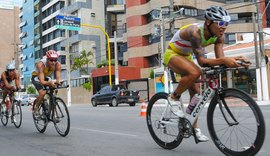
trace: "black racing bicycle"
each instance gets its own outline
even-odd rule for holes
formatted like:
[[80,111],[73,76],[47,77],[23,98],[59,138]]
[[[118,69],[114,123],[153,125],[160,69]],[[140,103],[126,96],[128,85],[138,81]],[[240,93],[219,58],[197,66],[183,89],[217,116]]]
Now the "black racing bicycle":
[[[67,88],[68,88],[68,86],[60,87],[62,86],[57,86],[57,88],[54,88],[47,86],[43,88],[46,92],[44,99],[41,104],[39,109],[40,115],[40,117],[37,117],[33,111],[33,118],[35,126],[40,133],[44,133],[46,129],[48,124],[50,121],[54,123],[55,128],[59,135],[64,137],[67,136],[70,130],[70,118],[68,109],[64,101],[59,97],[57,97],[55,93],[56,93],[58,89]],[[36,106],[36,101],[35,99],[33,106],[33,110]]]
[[[238,70],[235,68],[227,68],[223,66],[216,66],[218,67],[204,68],[203,71],[203,77],[200,81],[204,86],[201,92],[201,98],[191,114],[187,114],[184,106],[182,102],[171,101],[169,93],[156,93],[151,99],[147,107],[147,125],[150,133],[155,142],[160,146],[166,149],[172,149],[177,147],[182,142],[183,138],[188,138],[193,135],[196,143],[198,143],[193,126],[194,121],[197,119],[205,105],[209,105],[207,115],[207,121],[209,133],[214,143],[218,149],[226,155],[231,156],[254,156],[261,148],[263,144],[265,136],[265,125],[264,118],[259,106],[250,95],[245,92],[235,88],[222,88],[219,84],[218,78],[221,73],[232,70]],[[164,69],[169,73],[168,68]],[[168,77],[172,79],[174,77]]]
[[9,120],[9,118],[11,119],[11,123],[13,123],[16,128],[19,128],[21,126],[22,122],[22,112],[21,105],[19,101],[15,99],[14,93],[17,92],[21,92],[26,90],[19,90],[17,91],[9,91],[8,96],[6,98],[8,104],[9,102],[11,106],[10,107],[12,108],[7,108],[5,104],[0,104],[0,115],[1,121],[4,126],[6,126]]

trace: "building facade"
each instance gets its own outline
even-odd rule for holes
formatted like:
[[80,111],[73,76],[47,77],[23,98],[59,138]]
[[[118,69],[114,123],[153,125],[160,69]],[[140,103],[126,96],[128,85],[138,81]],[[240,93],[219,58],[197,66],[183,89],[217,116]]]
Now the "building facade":
[[34,0],[26,0],[28,1],[24,1],[23,5],[21,7],[21,13],[19,14],[20,22],[20,30],[23,35],[20,36],[21,42],[21,54],[20,56],[21,62],[20,66],[21,76],[22,83],[26,86],[28,86],[30,82],[31,76],[31,74],[34,69],[35,56],[34,49],[35,49],[34,44],[34,18],[33,19],[34,13]]
[[[52,49],[57,51],[60,55],[59,60],[62,65],[61,79],[66,79],[67,77],[66,55],[68,51],[71,57],[70,62],[72,64],[73,58],[79,56],[81,51],[91,51],[94,53],[93,60],[94,64],[89,64],[89,68],[95,67],[95,65],[103,59],[106,59],[107,49],[105,36],[103,32],[94,28],[87,27],[83,27],[78,31],[72,31],[56,28],[56,16],[58,15],[73,16],[81,18],[81,23],[96,25],[103,27],[105,27],[105,21],[99,19],[106,19],[104,14],[105,10],[104,2],[100,1],[84,0],[86,1],[76,0],[28,0],[23,3],[22,11],[20,16],[21,20],[21,33],[28,35],[21,37],[21,41],[24,43],[22,59],[23,63],[21,65],[24,77],[24,83],[26,86],[31,83],[30,81],[31,73],[34,68],[34,64],[40,60],[48,50]],[[81,76],[78,71],[73,71],[71,74],[71,78],[76,78]],[[67,39],[69,37],[69,46],[66,50],[68,44]],[[65,35],[68,34],[68,37]]]
[[19,7],[14,7],[13,2],[14,1],[10,1],[6,0],[8,1],[1,1],[0,4],[0,21],[2,21],[0,24],[0,32],[2,37],[0,39],[0,51],[1,55],[0,60],[0,72],[2,72],[7,69],[5,69],[6,65],[12,61],[17,60],[17,66],[18,64],[19,50],[20,50],[18,46],[20,44],[19,33],[20,35],[19,25],[20,21],[19,20],[19,15],[20,11]]

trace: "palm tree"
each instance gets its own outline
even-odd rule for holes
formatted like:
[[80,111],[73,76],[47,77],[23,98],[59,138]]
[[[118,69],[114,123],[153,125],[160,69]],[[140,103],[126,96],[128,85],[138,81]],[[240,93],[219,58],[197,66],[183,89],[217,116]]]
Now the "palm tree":
[[[93,64],[92,58],[93,59],[91,56],[93,56],[93,52],[90,52],[92,51],[87,52],[84,50],[83,50],[78,57],[74,57],[74,60],[73,58],[74,63],[72,64],[71,71],[78,70],[79,68],[80,74],[89,74],[89,69],[88,71],[89,64]],[[86,65],[86,69],[85,67]]]

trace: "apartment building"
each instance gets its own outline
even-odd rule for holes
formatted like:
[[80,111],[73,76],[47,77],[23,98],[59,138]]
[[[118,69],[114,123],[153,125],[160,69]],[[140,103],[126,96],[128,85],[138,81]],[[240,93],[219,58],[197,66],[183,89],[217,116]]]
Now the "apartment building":
[[[66,55],[68,51],[72,57],[70,61],[72,65],[72,58],[79,56],[81,51],[92,51],[94,54],[93,60],[94,64],[89,65],[89,68],[93,68],[97,63],[106,58],[106,41],[104,33],[102,31],[92,27],[83,27],[78,31],[72,31],[56,28],[56,16],[58,15],[73,16],[81,18],[81,23],[101,26],[101,27],[105,28],[105,21],[99,19],[105,19],[105,7],[103,1],[79,0],[28,0],[23,3],[21,15],[20,14],[21,22],[20,26],[22,34],[28,34],[21,38],[22,42],[26,45],[23,49],[22,62],[21,66],[24,77],[24,85],[29,85],[31,74],[28,74],[33,70],[35,62],[39,61],[49,49],[55,49],[60,55],[59,60],[62,65],[62,69],[61,76],[63,80],[67,78]],[[71,78],[77,78],[81,76],[78,71],[73,71],[71,74]],[[65,49],[68,45],[67,38],[69,38],[69,49]],[[66,31],[68,31],[68,37],[66,35]]]
[[21,80],[23,85],[24,83],[24,86],[28,86],[30,82],[31,76],[31,74],[34,69],[35,56],[34,49],[35,49],[34,44],[34,18],[33,19],[34,13],[34,0],[26,0],[28,1],[24,1],[23,5],[20,8],[21,11],[19,15],[20,20],[20,24],[19,24],[21,35],[20,34],[21,43],[20,48],[21,46],[21,52],[20,57],[21,63],[19,67],[21,72]]
[[[0,22],[1,20],[0,27],[0,31],[1,35],[0,42],[0,55],[1,53],[0,62],[0,72],[2,72],[6,69],[6,65],[12,61],[17,60],[20,49],[19,45],[20,43],[19,34],[20,36],[19,24],[20,22],[18,17],[20,12],[20,11],[19,7],[14,7],[13,1],[11,0],[6,0],[4,1],[0,1]],[[18,62],[16,62],[17,64],[18,66]]]

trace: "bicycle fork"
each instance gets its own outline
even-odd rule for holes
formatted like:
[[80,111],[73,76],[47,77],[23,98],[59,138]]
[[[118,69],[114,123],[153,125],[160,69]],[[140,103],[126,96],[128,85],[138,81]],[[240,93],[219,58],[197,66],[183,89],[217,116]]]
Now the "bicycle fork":
[[[222,114],[225,120],[229,126],[231,126],[238,125],[239,123],[236,119],[232,113],[223,97],[221,95],[223,94],[221,89],[216,91],[216,96],[219,107]],[[229,116],[233,121],[234,122],[230,122],[228,118]],[[226,115],[227,114],[229,115]]]

